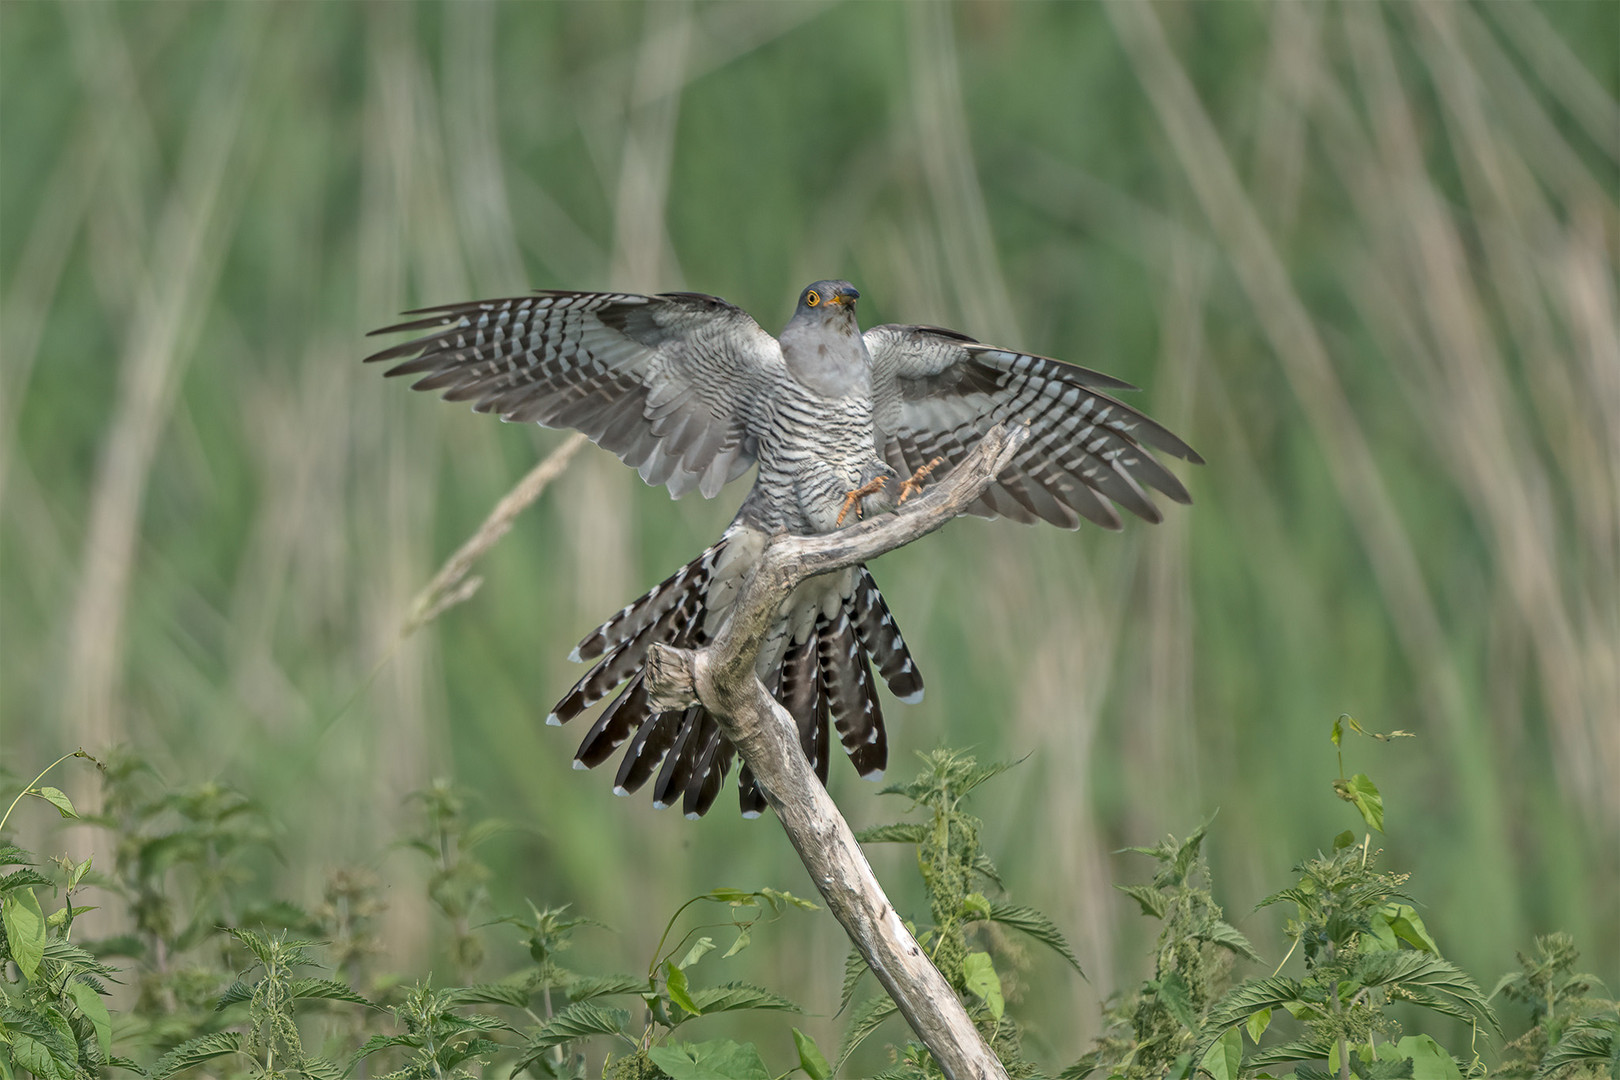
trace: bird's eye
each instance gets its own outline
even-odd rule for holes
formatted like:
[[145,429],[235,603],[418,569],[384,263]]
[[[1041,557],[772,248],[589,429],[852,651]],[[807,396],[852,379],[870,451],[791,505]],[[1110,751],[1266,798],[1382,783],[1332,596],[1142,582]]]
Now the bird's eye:
[[814,290],[809,290],[806,294],[806,304],[810,307],[815,307],[820,303],[821,299],[818,293]]

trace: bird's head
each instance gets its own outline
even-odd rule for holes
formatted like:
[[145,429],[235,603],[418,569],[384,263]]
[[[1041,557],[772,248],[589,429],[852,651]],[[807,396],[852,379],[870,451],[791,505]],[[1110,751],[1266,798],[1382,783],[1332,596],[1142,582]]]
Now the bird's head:
[[816,281],[805,288],[800,297],[794,318],[798,320],[830,321],[840,319],[853,323],[855,316],[855,306],[860,294],[856,288],[847,281],[835,280]]

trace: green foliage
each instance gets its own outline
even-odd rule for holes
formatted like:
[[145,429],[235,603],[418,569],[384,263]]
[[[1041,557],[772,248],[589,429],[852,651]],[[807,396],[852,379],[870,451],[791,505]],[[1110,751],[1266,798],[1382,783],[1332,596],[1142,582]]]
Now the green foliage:
[[[815,904],[777,889],[714,888],[675,907],[641,975],[586,973],[564,963],[577,932],[600,925],[558,906],[505,915],[492,912],[477,847],[508,824],[478,821],[448,783],[417,794],[426,826],[404,843],[432,859],[426,898],[445,924],[457,986],[371,974],[374,885],[353,870],[336,875],[313,912],[276,899],[246,903],[248,855],[271,844],[275,832],[250,803],[225,787],[173,788],[127,757],[102,767],[116,870],[98,875],[89,860],[39,863],[23,848],[0,844],[0,1079],[89,1080],[114,1066],[164,1080],[202,1069],[212,1076],[261,1080],[464,1080],[496,1074],[572,1080],[771,1080],[761,1047],[722,1036],[695,1043],[679,1037],[693,1019],[738,1011],[799,1012],[799,1004],[769,989],[711,976],[753,943],[756,929]],[[1288,908],[1284,931],[1294,944],[1276,972],[1232,982],[1232,965],[1260,959],[1211,896],[1205,822],[1186,837],[1126,850],[1153,860],[1151,879],[1118,887],[1160,925],[1150,979],[1107,1003],[1108,1030],[1090,1054],[1059,1075],[1078,1080],[1101,1070],[1111,1080],[1265,1080],[1284,1066],[1299,1080],[1471,1080],[1487,1070],[1478,1048],[1497,1032],[1497,1017],[1476,982],[1443,957],[1400,873],[1382,872],[1370,839],[1347,834],[1294,868],[1293,881],[1256,905]],[[965,797],[1006,768],[942,749],[926,756],[916,779],[893,787],[923,819],[868,830],[868,842],[914,843],[931,919],[911,927],[1012,1077],[1040,1075],[1026,1056],[1018,1013],[1022,956],[1004,932],[1009,928],[1047,946],[1078,971],[1078,961],[1050,917],[981,890],[998,887]],[[1543,936],[1491,995],[1528,1010],[1528,1030],[1503,1046],[1498,1074],[1517,1080],[1613,1080],[1620,1068],[1620,1005],[1598,995],[1567,934]],[[835,1065],[803,1030],[791,1028],[793,1069],[814,1080],[830,1080],[899,1010],[881,993],[852,1007]],[[93,887],[127,902],[137,931],[128,938],[84,944],[72,941],[80,890]],[[937,1080],[941,1071],[920,1043],[896,1044],[877,1080]],[[1456,1055],[1431,1034],[1402,1028],[1426,1014],[1461,1021],[1474,1031],[1468,1055]],[[516,941],[517,965],[495,981],[473,980],[497,934]],[[130,979],[137,994],[129,1012],[111,1013],[104,996],[116,979]],[[865,967],[855,953],[846,961],[841,1009],[853,1002]],[[1300,971],[1281,971],[1297,952]],[[124,971],[101,957],[129,959]]]

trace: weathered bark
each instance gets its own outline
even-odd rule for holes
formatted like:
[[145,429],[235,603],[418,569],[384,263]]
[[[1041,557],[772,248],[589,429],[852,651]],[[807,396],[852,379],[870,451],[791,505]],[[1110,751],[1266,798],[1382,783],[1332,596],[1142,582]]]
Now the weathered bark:
[[694,651],[654,644],[646,661],[646,680],[653,703],[663,709],[685,708],[696,700],[711,711],[750,769],[830,909],[916,1033],[952,1080],[1006,1079],[1005,1070],[977,1032],[955,994],[912,937],[884,893],[847,823],[812,771],[799,746],[794,721],[753,674],[757,653],[784,600],[803,580],[869,560],[932,532],[964,511],[987,488],[1028,435],[1027,427],[996,428],[987,433],[971,455],[927,494],[886,515],[833,534],[818,537],[780,536],[772,541],[744,587],[731,619],[713,643]]

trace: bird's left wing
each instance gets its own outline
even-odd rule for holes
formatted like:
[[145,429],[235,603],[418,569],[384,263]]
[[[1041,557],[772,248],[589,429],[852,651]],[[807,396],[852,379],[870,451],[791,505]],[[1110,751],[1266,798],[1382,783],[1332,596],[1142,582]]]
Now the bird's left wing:
[[387,375],[420,375],[414,389],[443,391],[445,400],[472,400],[475,411],[496,413],[504,420],[578,429],[629,464],[650,484],[663,484],[677,497],[696,487],[708,498],[753,464],[768,397],[785,372],[778,343],[742,310],[718,298],[695,293],[637,294],[546,291],[525,297],[445,305],[407,313],[422,317],[373,332],[428,331],[426,335],[375,353],[366,362],[402,360]]
[[1149,447],[1198,464],[1203,459],[1172,432],[1102,391],[1135,389],[1126,382],[1066,362],[986,345],[952,331],[922,326],[884,325],[867,330],[863,338],[873,361],[874,409],[878,448],[902,478],[939,456],[954,467],[966,457],[983,433],[998,423],[1030,423],[1031,435],[1009,466],[969,511],[985,516],[1002,515],[1025,523],[1042,519],[1067,528],[1077,527],[1081,517],[1113,530],[1121,526],[1111,501],[1154,523],[1163,517],[1143,489],[1151,486],[1180,504],[1191,502],[1184,485],[1149,453]]

